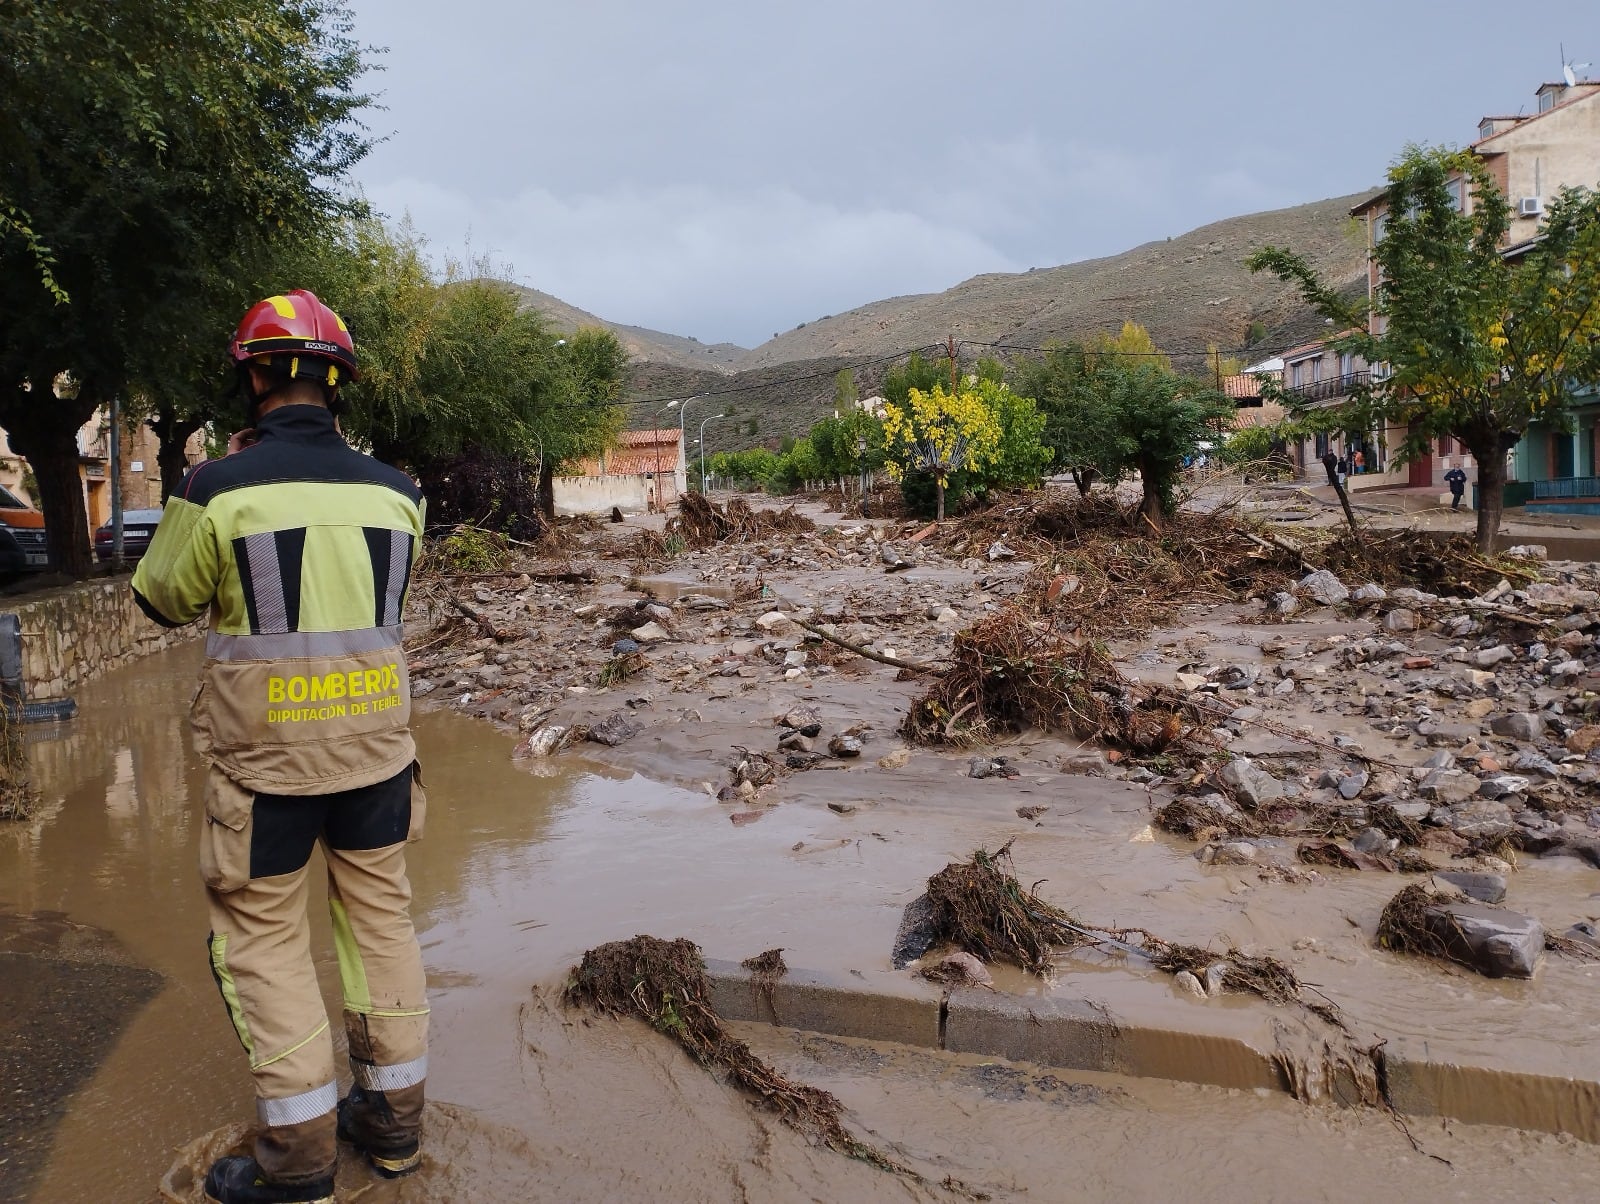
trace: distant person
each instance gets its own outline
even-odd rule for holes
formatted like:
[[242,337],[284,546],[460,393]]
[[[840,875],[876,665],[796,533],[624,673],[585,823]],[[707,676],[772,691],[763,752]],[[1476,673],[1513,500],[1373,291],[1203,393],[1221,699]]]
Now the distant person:
[[1334,486],[1338,484],[1337,473],[1338,456],[1330,449],[1320,458],[1325,469],[1329,485]]
[[1449,487],[1452,497],[1451,510],[1458,510],[1463,497],[1468,477],[1461,467],[1455,466],[1444,475],[1444,480]]
[[1347,485],[1348,478],[1348,462],[1345,457],[1339,456],[1336,460],[1336,484],[1341,488]]
[[1359,475],[1364,473],[1365,469],[1365,459],[1364,452],[1358,449],[1354,452],[1353,459],[1354,472]]
[[[247,428],[232,435],[227,456],[192,468],[169,502],[131,585],[146,615],[168,627],[211,616],[201,683],[191,710],[197,748],[207,763],[200,859],[210,918],[209,966],[253,1074],[258,1122],[252,1156],[224,1156],[205,1176],[204,1198],[217,1204],[322,1204],[333,1201],[338,1138],[351,1141],[383,1177],[404,1176],[419,1166],[429,1013],[423,966],[409,911],[404,849],[421,834],[425,805],[409,722],[410,694],[400,620],[423,528],[421,492],[405,474],[349,447],[335,424],[342,383],[358,377],[354,343],[340,317],[309,292],[297,291],[260,301],[246,313],[230,346],[245,403]],[[339,1100],[333,1041],[313,958],[307,910],[311,856],[320,844],[324,855],[353,1088]]]

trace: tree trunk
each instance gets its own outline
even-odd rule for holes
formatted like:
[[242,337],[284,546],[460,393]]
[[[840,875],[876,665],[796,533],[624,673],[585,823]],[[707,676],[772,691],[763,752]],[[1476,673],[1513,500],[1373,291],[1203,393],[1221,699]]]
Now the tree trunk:
[[160,471],[163,503],[175,493],[188,467],[186,446],[193,434],[202,429],[204,422],[198,418],[180,419],[164,408],[146,423],[158,438],[158,463]]
[[40,506],[45,522],[52,568],[75,577],[86,577],[94,569],[75,428],[71,432],[59,431],[44,433],[37,441],[30,439],[28,457],[39,486]]
[[1503,514],[1506,477],[1505,452],[1498,449],[1481,451],[1475,447],[1471,449],[1477,461],[1478,477],[1476,544],[1478,552],[1487,555],[1494,552]]
[[945,518],[945,482],[942,476],[935,475],[936,499],[936,522],[943,522]]
[[552,525],[556,519],[553,491],[554,464],[547,459],[541,459],[538,484],[538,495],[541,514],[547,525]]
[[1158,482],[1152,477],[1142,476],[1143,494],[1138,513],[1151,530],[1158,533],[1164,529],[1165,511]]
[[1358,546],[1360,543],[1360,534],[1356,519],[1353,512],[1345,486],[1335,479],[1334,484],[1335,491],[1344,513],[1353,540]]
[[[76,397],[54,397],[49,405],[30,393],[18,392],[0,412],[0,423],[6,430],[12,451],[28,460],[38,484],[40,507],[46,526],[51,568],[76,577],[86,577],[94,569],[77,440],[78,431],[98,408],[86,385]],[[34,374],[34,379],[53,380],[55,374],[43,370]]]

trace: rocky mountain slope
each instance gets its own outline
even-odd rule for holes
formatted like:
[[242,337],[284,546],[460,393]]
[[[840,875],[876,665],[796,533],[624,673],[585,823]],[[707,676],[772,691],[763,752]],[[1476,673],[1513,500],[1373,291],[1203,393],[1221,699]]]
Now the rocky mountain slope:
[[686,369],[704,369],[721,373],[731,371],[749,351],[733,343],[703,344],[696,339],[609,321],[569,304],[554,296],[525,286],[511,285],[523,298],[524,304],[543,313],[557,330],[568,332],[584,327],[600,326],[612,330],[635,361],[671,365]]

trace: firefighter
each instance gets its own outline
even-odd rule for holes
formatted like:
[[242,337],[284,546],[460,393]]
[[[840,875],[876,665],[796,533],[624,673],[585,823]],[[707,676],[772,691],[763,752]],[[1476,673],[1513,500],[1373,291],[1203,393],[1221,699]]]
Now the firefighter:
[[[137,603],[157,623],[175,627],[211,614],[206,655],[191,712],[197,748],[207,765],[200,861],[208,899],[210,968],[253,1073],[259,1125],[251,1156],[224,1157],[210,1168],[204,1190],[216,1204],[285,1204],[332,1200],[338,1140],[350,1141],[382,1176],[399,1177],[419,1167],[428,1013],[420,953],[410,917],[404,846],[422,834],[426,802],[409,726],[410,694],[400,620],[423,525],[423,498],[408,476],[348,447],[336,424],[342,385],[358,376],[354,343],[342,320],[308,291],[266,298],[246,313],[230,346],[249,418],[224,458],[193,467],[171,499],[132,583]],[[332,1039],[312,960],[307,914],[308,862],[315,845],[323,847],[354,1088],[338,1099]]]

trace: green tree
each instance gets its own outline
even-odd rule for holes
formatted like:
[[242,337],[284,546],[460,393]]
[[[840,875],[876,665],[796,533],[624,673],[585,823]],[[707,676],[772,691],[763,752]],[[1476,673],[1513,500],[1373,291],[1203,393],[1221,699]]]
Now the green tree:
[[886,374],[882,386],[882,394],[886,402],[904,408],[913,389],[929,394],[936,386],[948,389],[950,382],[948,367],[925,360],[919,352],[912,352],[905,362],[891,367]]
[[854,372],[849,368],[839,370],[835,382],[834,405],[836,410],[842,413],[856,408],[860,396],[854,378]]
[[96,410],[130,389],[139,361],[199,327],[198,315],[209,310],[217,280],[234,272],[279,231],[309,226],[348,206],[338,184],[372,144],[354,119],[369,100],[355,88],[367,65],[351,35],[348,12],[334,0],[176,0],[132,5],[113,0],[9,0],[0,14],[0,257],[0,423],[36,472],[55,566],[82,575],[92,563],[78,470],[77,431]]
[[1469,151],[1408,147],[1389,172],[1384,229],[1373,250],[1380,280],[1373,301],[1379,334],[1370,329],[1366,303],[1349,303],[1320,278],[1305,258],[1286,249],[1268,247],[1247,261],[1253,271],[1266,270],[1297,286],[1306,300],[1338,326],[1358,329],[1333,345],[1390,368],[1387,378],[1358,389],[1345,407],[1346,425],[1359,430],[1392,423],[1407,429],[1401,459],[1424,455],[1434,438],[1450,434],[1476,457],[1478,480],[1477,547],[1492,552],[1503,513],[1507,455],[1535,421],[1561,428],[1570,422],[1575,392],[1600,384],[1600,194],[1583,188],[1563,190],[1551,206],[1536,242],[1514,255],[1505,255],[1510,207],[1484,162]]
[[994,415],[999,429],[998,441],[992,461],[977,475],[979,485],[984,488],[1029,488],[1038,486],[1051,465],[1052,451],[1042,440],[1046,419],[1032,398],[1019,394],[1006,385],[991,378],[980,378],[977,387],[978,394]]

